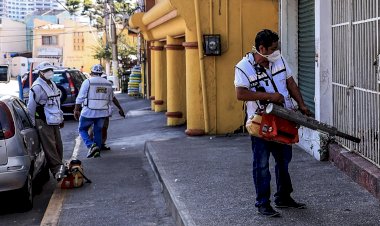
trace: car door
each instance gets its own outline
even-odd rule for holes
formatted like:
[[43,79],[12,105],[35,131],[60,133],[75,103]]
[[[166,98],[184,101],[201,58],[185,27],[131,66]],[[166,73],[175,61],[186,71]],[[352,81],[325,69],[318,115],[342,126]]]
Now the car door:
[[35,161],[41,151],[39,138],[38,135],[37,131],[33,125],[27,113],[26,109],[25,104],[15,99],[12,103],[12,105],[17,123],[16,123],[20,131],[20,135],[23,141],[24,145],[25,148],[31,157],[32,157]]

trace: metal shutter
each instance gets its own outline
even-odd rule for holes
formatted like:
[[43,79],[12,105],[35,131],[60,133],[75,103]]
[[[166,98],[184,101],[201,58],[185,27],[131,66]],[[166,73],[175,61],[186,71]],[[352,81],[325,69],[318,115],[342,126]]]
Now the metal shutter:
[[315,5],[315,0],[299,0],[298,9],[298,51],[298,84],[302,94],[304,100],[309,109],[315,114],[315,105],[314,101],[315,89],[315,11],[314,13]]

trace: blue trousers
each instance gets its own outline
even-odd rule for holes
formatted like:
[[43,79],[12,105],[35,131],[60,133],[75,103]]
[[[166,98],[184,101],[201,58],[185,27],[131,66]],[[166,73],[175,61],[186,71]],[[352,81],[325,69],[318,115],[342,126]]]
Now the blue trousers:
[[291,160],[292,156],[292,147],[289,145],[282,144],[265,140],[260,138],[251,136],[252,143],[253,161],[253,177],[256,193],[256,202],[255,206],[257,207],[271,203],[270,202],[270,197],[271,193],[270,184],[271,176],[269,168],[269,159],[271,152],[275,160],[275,172],[276,178],[277,192],[274,194],[275,200],[280,199],[284,199],[289,198],[291,193],[293,190],[290,176],[288,170],[288,166]]
[[[78,128],[80,136],[81,136],[87,148],[90,148],[94,142],[98,147],[101,147],[102,143],[102,130],[105,118],[104,117],[100,118],[88,118],[81,116],[80,115],[79,124],[79,128]],[[94,138],[92,139],[90,138],[89,133],[88,134],[89,129],[93,124],[93,128]]]

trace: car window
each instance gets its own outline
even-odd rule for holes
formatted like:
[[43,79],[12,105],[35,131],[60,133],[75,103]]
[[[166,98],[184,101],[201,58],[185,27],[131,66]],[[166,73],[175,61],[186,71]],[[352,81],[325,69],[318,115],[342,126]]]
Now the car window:
[[16,116],[16,121],[19,128],[21,130],[33,127],[28,116],[27,115],[24,109],[21,105],[16,99],[12,104],[15,116]]
[[85,79],[86,79],[84,75],[79,73],[79,71],[71,71],[67,72],[69,73],[72,79],[75,86],[78,90],[80,89],[81,85]]
[[10,138],[11,137],[13,136],[15,131],[14,130],[13,120],[9,110],[6,104],[0,101],[0,129],[2,129],[5,136],[1,138],[0,139],[4,139],[4,137]]
[[68,80],[65,74],[65,72],[56,72],[55,70],[54,75],[52,78],[52,81],[57,84],[60,85],[69,83],[68,82]]
[[83,80],[83,81],[87,79],[87,77],[84,73],[80,72],[78,72],[82,78]]

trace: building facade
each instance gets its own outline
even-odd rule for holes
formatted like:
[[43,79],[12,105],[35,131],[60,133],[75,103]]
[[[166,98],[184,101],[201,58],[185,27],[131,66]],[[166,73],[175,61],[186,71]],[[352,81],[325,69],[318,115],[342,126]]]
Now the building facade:
[[37,10],[32,13],[28,14],[25,18],[26,27],[26,31],[27,37],[26,36],[27,44],[27,51],[33,52],[33,38],[34,23],[34,19],[37,19],[49,22],[53,24],[60,24],[64,22],[66,20],[70,18],[70,14],[65,10],[47,9],[49,10]]
[[24,53],[27,51],[26,46],[26,27],[24,23],[19,22],[6,18],[2,18],[0,25],[0,64],[9,64],[12,56],[16,54]]
[[56,59],[60,62],[61,66],[80,69],[83,66],[84,71],[89,71],[92,65],[100,62],[94,58],[95,48],[98,44],[98,34],[96,29],[87,24],[83,24],[70,20],[66,20],[59,24],[53,24],[49,22],[36,19],[34,21],[34,25],[33,58],[52,58]]
[[25,19],[26,15],[36,10],[45,10],[58,9],[62,9],[62,6],[55,0],[1,0],[0,4],[0,8],[2,16],[5,17],[10,18],[14,20],[21,20],[21,21]]
[[[154,1],[145,1],[147,13],[135,13],[130,19],[130,27],[140,29],[144,39],[148,41],[147,51],[150,58],[145,69],[151,73],[146,82],[150,87],[150,98],[152,102],[152,109],[158,112],[166,111],[167,125],[187,124],[186,134],[191,135],[218,134],[232,133],[243,125],[245,113],[242,109],[242,102],[237,101],[233,83],[234,79],[234,67],[247,52],[251,50],[256,33],[263,28],[267,28],[278,31],[279,2],[266,0],[216,1],[201,0],[195,1],[167,0]],[[204,43],[205,33],[222,44],[218,54],[205,56]],[[147,7],[154,3],[153,8]]]

